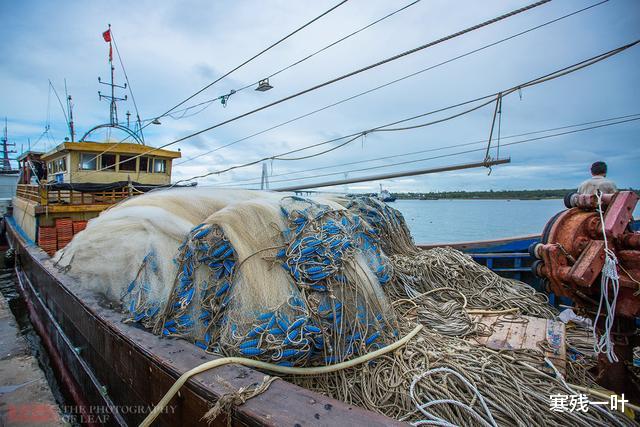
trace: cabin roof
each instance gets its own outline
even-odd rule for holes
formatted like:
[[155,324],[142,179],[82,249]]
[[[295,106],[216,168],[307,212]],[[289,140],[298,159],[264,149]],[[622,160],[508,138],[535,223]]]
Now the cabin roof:
[[18,156],[16,160],[19,161],[25,160],[28,156],[35,157],[42,156],[44,153],[40,151],[33,151],[29,150],[29,151],[24,152]]
[[52,158],[59,154],[73,151],[82,152],[97,152],[101,153],[110,147],[109,153],[114,154],[133,154],[135,155],[148,153],[151,156],[172,159],[181,157],[180,151],[175,151],[160,149],[156,149],[152,147],[133,143],[121,143],[115,144],[92,142],[65,142],[60,144],[53,149],[41,156],[44,161]]

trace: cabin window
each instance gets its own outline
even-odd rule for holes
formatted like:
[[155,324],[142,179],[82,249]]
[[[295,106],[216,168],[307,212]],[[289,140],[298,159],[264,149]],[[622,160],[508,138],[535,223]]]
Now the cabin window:
[[120,171],[136,171],[136,158],[133,156],[124,155],[120,155],[119,168]]
[[112,154],[102,154],[101,157],[100,169],[102,170],[111,171],[115,171],[116,157],[116,155]]
[[139,170],[142,172],[148,172],[149,158],[147,157],[140,157],[139,160],[140,165],[139,166]]
[[166,173],[166,160],[164,159],[154,159],[153,170],[154,173]]
[[81,153],[80,156],[80,169],[83,170],[96,170],[97,162],[97,154],[91,153]]
[[62,172],[66,171],[66,157],[62,157],[58,159],[58,169],[61,173]]
[[48,162],[47,165],[48,174],[51,175],[54,173],[53,170],[53,162]]

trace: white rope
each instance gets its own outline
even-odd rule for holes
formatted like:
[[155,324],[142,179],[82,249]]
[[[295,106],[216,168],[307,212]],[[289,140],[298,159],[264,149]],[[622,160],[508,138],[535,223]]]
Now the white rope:
[[[421,413],[425,415],[428,419],[417,421],[411,424],[415,426],[422,425],[436,425],[446,427],[456,427],[456,425],[434,415],[426,410],[425,408],[438,404],[451,404],[465,409],[475,419],[482,425],[486,427],[497,427],[497,424],[483,397],[475,386],[459,373],[449,368],[442,367],[429,370],[415,377],[410,386],[410,396],[416,407]],[[426,377],[439,372],[446,372],[452,374],[465,384],[476,395],[490,422],[489,422],[479,413],[468,405],[459,401],[452,399],[443,399],[435,400],[424,403],[420,403],[415,396],[415,387],[419,381]]]
[[[596,355],[601,353],[606,354],[608,360],[612,363],[619,361],[614,351],[614,345],[611,339],[611,331],[614,324],[615,312],[619,289],[619,277],[617,269],[617,259],[614,253],[609,248],[605,228],[602,206],[602,193],[598,190],[596,194],[600,219],[605,247],[605,262],[602,270],[601,279],[601,292],[599,304],[594,322],[593,334],[594,340],[594,351]],[[597,326],[603,304],[606,306],[606,313],[604,331],[598,339],[597,332]],[[611,303],[609,302],[609,286],[610,284],[613,296]]]
[[[578,386],[570,385],[566,382],[564,377],[555,366],[549,358],[545,357],[544,356],[544,360],[549,367],[551,367],[555,374],[556,379],[560,381],[568,391],[572,393],[574,396],[578,394],[574,388]],[[588,400],[588,405],[599,412],[608,418],[614,421],[614,423],[620,426],[625,426],[617,419],[610,413],[596,403]]]

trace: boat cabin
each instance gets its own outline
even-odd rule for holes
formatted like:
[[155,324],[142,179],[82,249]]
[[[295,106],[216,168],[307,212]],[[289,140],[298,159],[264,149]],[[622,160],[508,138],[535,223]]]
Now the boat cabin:
[[18,184],[36,184],[45,178],[46,174],[45,165],[41,157],[45,153],[37,151],[26,151],[18,156],[16,160],[18,161],[20,174]]
[[46,153],[28,152],[19,157],[22,175],[12,202],[14,219],[30,239],[34,241],[51,255],[68,243],[76,232],[81,231],[88,221],[110,206],[123,200],[143,193],[151,189],[171,185],[172,160],[182,157],[180,152],[153,148],[139,143],[63,142]]
[[146,145],[131,143],[120,143],[112,147],[113,144],[90,142],[64,142],[42,156],[42,160],[46,162],[47,172],[47,183],[110,183],[122,181],[131,181],[147,185],[170,185],[172,160],[180,157],[180,152],[159,149],[151,151]]

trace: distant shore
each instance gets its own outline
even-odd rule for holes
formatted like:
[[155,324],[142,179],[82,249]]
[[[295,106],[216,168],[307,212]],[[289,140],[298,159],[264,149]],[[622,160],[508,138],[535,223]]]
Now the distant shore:
[[[511,190],[467,191],[427,192],[429,193],[410,192],[404,193],[392,193],[394,197],[399,200],[439,200],[443,199],[452,200],[456,199],[469,200],[533,200],[562,199],[566,194],[576,191],[576,189],[549,189],[545,190]],[[629,189],[635,191],[640,195],[639,190]]]

